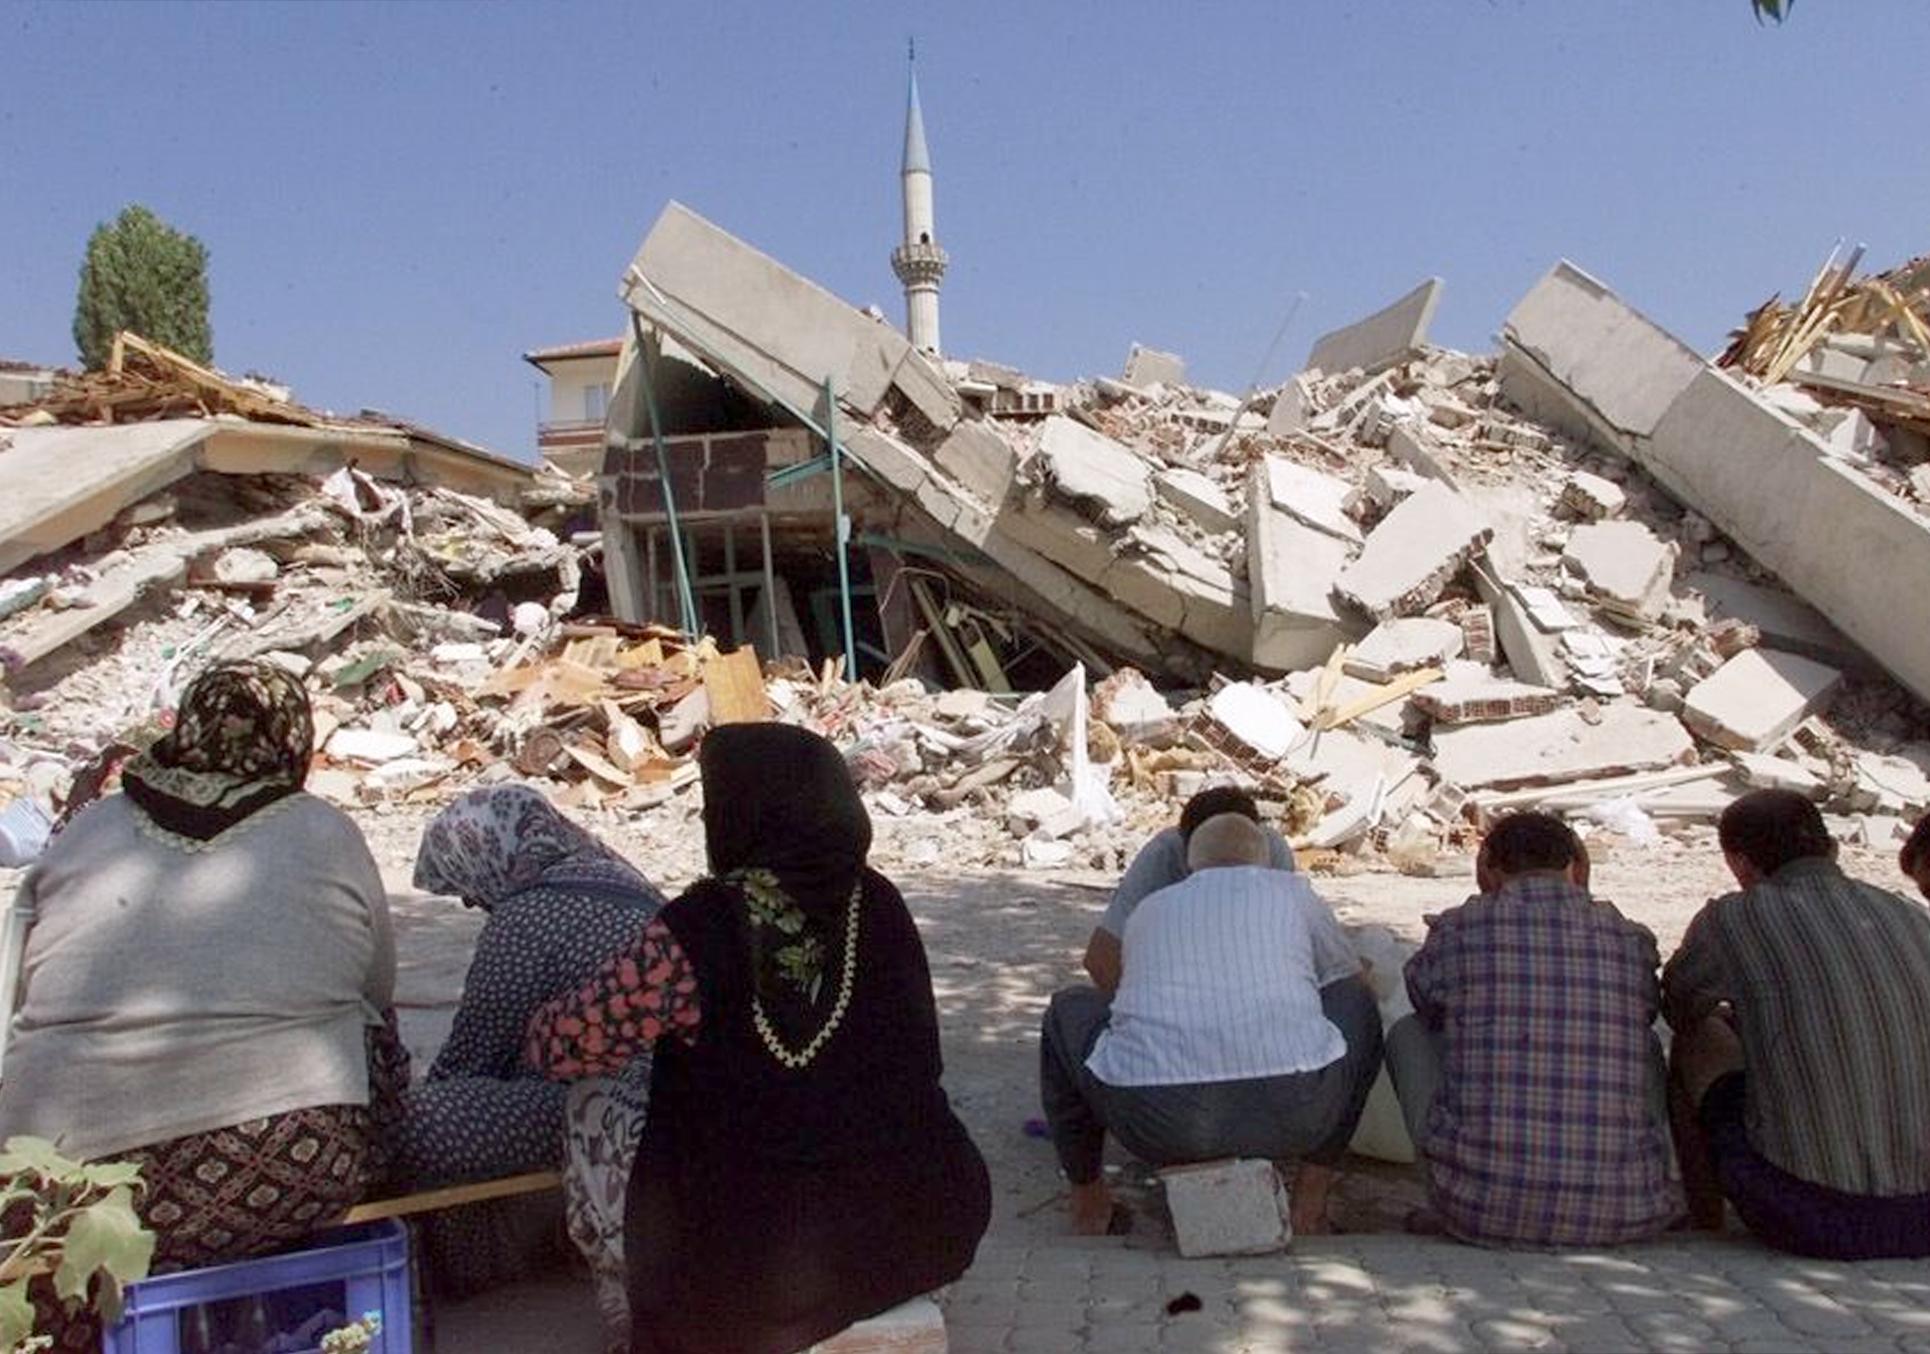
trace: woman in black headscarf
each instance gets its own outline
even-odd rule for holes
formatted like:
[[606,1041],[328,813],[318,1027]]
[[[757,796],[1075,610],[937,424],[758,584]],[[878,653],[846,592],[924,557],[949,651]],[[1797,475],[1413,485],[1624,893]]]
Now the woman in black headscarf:
[[960,1276],[989,1220],[989,1179],[982,1159],[944,1097],[935,1006],[923,946],[897,889],[865,865],[871,827],[845,764],[827,740],[788,725],[727,725],[708,734],[701,755],[710,874],[659,913],[638,944],[613,957],[593,981],[545,1006],[531,1026],[530,1059],[556,1078],[609,1075],[645,1047],[656,1046],[648,1123],[631,1180],[625,1233],[635,1354],[789,1354]]

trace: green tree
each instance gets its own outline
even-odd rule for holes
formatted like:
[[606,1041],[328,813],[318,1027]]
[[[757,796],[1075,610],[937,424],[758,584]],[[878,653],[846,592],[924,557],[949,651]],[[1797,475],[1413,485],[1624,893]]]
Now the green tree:
[[1767,17],[1780,25],[1793,7],[1794,0],[1751,0],[1753,10],[1759,24]]
[[206,248],[195,237],[175,230],[146,208],[137,204],[126,207],[113,222],[99,225],[89,239],[81,268],[73,335],[84,366],[97,370],[107,363],[115,333],[125,328],[204,364],[212,362]]

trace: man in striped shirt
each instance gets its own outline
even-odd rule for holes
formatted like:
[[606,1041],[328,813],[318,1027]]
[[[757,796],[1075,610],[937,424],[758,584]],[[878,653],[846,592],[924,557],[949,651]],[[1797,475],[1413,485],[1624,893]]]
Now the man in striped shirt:
[[1667,1132],[1661,1108],[1661,1063],[1652,1027],[1659,1003],[1655,937],[1586,890],[1586,858],[1572,830],[1551,815],[1523,812],[1501,820],[1483,842],[1476,869],[1482,893],[1433,920],[1426,941],[1404,970],[1416,1014],[1397,1023],[1388,1036],[1388,1066],[1427,1176],[1434,1222],[1462,1240],[1491,1245],[1545,1247],[1614,1245],[1657,1235],[1681,1212],[1680,1195],[1669,1175]]
[[1102,1170],[1103,1144],[1109,1130],[1131,1153],[1157,1167],[1233,1156],[1298,1160],[1292,1193],[1292,1227],[1303,1235],[1327,1231],[1326,1198],[1379,1066],[1381,1037],[1378,1008],[1335,916],[1301,876],[1271,868],[1263,829],[1242,814],[1225,812],[1199,825],[1190,837],[1187,877],[1144,898],[1125,926],[1117,993],[1079,986],[1055,994],[1042,1026],[1041,1093],[1054,1144],[1071,1189],[1072,1226],[1084,1234],[1109,1231],[1115,1210]]
[[1670,1092],[1679,1154],[1696,1224],[1720,1229],[1724,1196],[1765,1243],[1800,1254],[1842,1260],[1930,1256],[1930,911],[1898,894],[1851,879],[1835,864],[1835,845],[1815,805],[1790,791],[1764,790],[1745,795],[1725,809],[1717,830],[1726,861],[1742,889],[1705,905],[1664,972],[1666,1010],[1675,1034]]

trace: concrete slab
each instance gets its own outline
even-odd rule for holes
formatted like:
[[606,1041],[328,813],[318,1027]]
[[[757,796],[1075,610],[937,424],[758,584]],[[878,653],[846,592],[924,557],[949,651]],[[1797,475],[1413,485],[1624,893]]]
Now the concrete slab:
[[651,323],[665,327],[702,358],[747,380],[799,410],[812,411],[820,402],[827,377],[839,397],[866,414],[875,412],[893,387],[935,428],[947,431],[961,416],[961,402],[940,370],[891,325],[872,317],[674,201],[659,215],[625,275],[619,291],[625,302]]
[[1572,516],[1587,522],[1596,522],[1618,517],[1626,506],[1626,494],[1620,486],[1604,477],[1578,470],[1570,475],[1564,485],[1558,500],[1558,506]]
[[1278,456],[1268,456],[1263,458],[1268,496],[1272,505],[1306,524],[1355,546],[1362,542],[1361,527],[1345,512],[1345,505],[1353,493],[1352,486],[1340,478]]
[[1206,532],[1216,534],[1237,529],[1240,523],[1225,493],[1217,483],[1204,474],[1188,468],[1170,468],[1157,473],[1154,478],[1155,492]]
[[[1512,310],[1503,327],[1504,359],[1498,371],[1502,394],[1528,412],[1569,432],[1616,445],[1653,433],[1666,409],[1706,365],[1698,354],[1627,305],[1606,286],[1565,259],[1557,263]],[[1556,387],[1552,391],[1518,360],[1524,358]],[[1592,419],[1573,406],[1578,399]]]
[[0,499],[0,572],[10,571],[37,555],[60,548],[107,525],[125,507],[156,492],[195,469],[195,450],[218,426],[206,419],[174,419],[112,427],[11,428],[0,464],[8,490]]
[[1002,504],[1015,478],[1018,461],[1016,452],[995,429],[979,419],[961,419],[938,447],[932,458],[940,468],[962,484],[988,505],[995,508]]
[[[1383,741],[1394,742],[1410,737],[1415,720],[1410,718],[1416,709],[1411,696],[1383,704],[1349,722],[1348,728],[1372,733]],[[1379,684],[1342,673],[1331,685],[1326,703],[1336,710],[1379,691]],[[1285,688],[1305,713],[1324,676],[1324,668],[1306,668],[1288,675],[1285,680]]]
[[1045,420],[1034,456],[1027,462],[1061,495],[1092,514],[1104,526],[1123,526],[1138,520],[1151,507],[1153,494],[1151,467],[1131,450],[1067,416],[1054,416]]
[[1391,509],[1420,489],[1428,482],[1428,477],[1415,472],[1384,464],[1370,468],[1364,481],[1364,491],[1368,499],[1384,512]]
[[1676,553],[1675,546],[1663,543],[1643,524],[1629,520],[1584,524],[1570,535],[1563,557],[1563,565],[1582,579],[1592,595],[1610,610],[1645,621],[1658,615],[1668,597]]
[[1357,368],[1370,374],[1405,360],[1425,345],[1428,331],[1444,283],[1438,278],[1430,278],[1392,304],[1361,320],[1321,336],[1315,343],[1304,366],[1331,374]]
[[1556,689],[1566,689],[1570,675],[1557,637],[1545,632],[1536,624],[1516,588],[1504,582],[1489,569],[1478,563],[1471,569],[1478,594],[1493,611],[1496,639],[1511,672],[1521,681]]
[[1125,383],[1142,389],[1156,384],[1170,387],[1185,385],[1186,367],[1184,359],[1176,354],[1150,348],[1134,343],[1131,347],[1120,379]]
[[1415,708],[1438,723],[1450,725],[1497,722],[1520,719],[1553,712],[1567,699],[1560,691],[1467,669],[1467,665],[1455,664],[1443,680],[1419,689],[1413,697]]
[[1243,744],[1264,758],[1281,758],[1304,738],[1306,730],[1292,711],[1273,693],[1253,683],[1230,683],[1213,694],[1208,704],[1211,717]]
[[1696,733],[1721,747],[1758,753],[1779,743],[1807,716],[1824,706],[1842,678],[1838,670],[1789,653],[1752,648],[1737,655],[1687,693],[1682,718]]
[[1265,430],[1276,437],[1304,430],[1316,411],[1311,390],[1304,377],[1295,376],[1282,386],[1270,411]]
[[1460,626],[1450,621],[1421,617],[1389,619],[1376,627],[1349,653],[1342,670],[1353,676],[1372,682],[1385,682],[1400,674],[1428,667],[1437,667],[1458,656],[1463,649],[1464,637]]
[[1592,724],[1579,708],[1498,723],[1475,723],[1435,730],[1433,767],[1441,778],[1464,789],[1507,789],[1529,785],[1555,784],[1663,768],[1690,759],[1695,743],[1677,718],[1627,702],[1600,706],[1598,721]]
[[1160,1171],[1180,1255],[1189,1258],[1226,1255],[1262,1254],[1283,1249],[1291,1239],[1287,1192],[1271,1162],[1264,1159],[1229,1159],[1167,1168]]
[[1347,633],[1331,599],[1334,584],[1347,565],[1349,549],[1344,541],[1309,526],[1273,505],[1265,483],[1267,471],[1262,464],[1251,468],[1248,490],[1247,578],[1251,612],[1250,659],[1256,666],[1273,671],[1288,671],[1322,664]]
[[1392,459],[1411,473],[1452,486],[1455,480],[1447,461],[1430,436],[1418,426],[1401,421],[1392,427],[1387,437],[1387,450]]
[[1789,591],[1755,584],[1728,575],[1693,571],[1682,580],[1685,587],[1704,596],[1711,620],[1736,619],[1757,628],[1766,647],[1787,651],[1837,666],[1868,662],[1854,644],[1816,610]]
[[1921,698],[1930,700],[1930,589],[1930,519],[1827,451],[1816,437],[1768,406],[1724,372],[1704,371],[1667,413],[1650,441],[1637,448],[1637,458],[1656,479],[1779,577]]
[[1399,504],[1370,534],[1360,555],[1335,582],[1337,596],[1379,620],[1420,611],[1439,597],[1443,588],[1492,536],[1492,529],[1470,503],[1445,485],[1431,484]]

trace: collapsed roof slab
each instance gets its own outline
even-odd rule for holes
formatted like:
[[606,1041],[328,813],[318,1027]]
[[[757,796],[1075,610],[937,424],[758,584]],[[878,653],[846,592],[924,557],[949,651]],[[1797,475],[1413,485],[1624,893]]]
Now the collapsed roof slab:
[[1247,563],[1252,632],[1249,655],[1255,666],[1272,671],[1289,671],[1323,664],[1348,633],[1330,600],[1334,584],[1348,564],[1349,546],[1345,541],[1306,524],[1273,503],[1269,489],[1269,474],[1264,462],[1250,468],[1247,498]]
[[818,406],[827,377],[840,400],[867,416],[877,412],[893,388],[939,432],[947,431],[960,417],[961,402],[940,371],[901,334],[673,201],[660,213],[618,288],[622,299],[644,319],[669,331],[701,356],[801,412]]
[[1664,413],[1705,365],[1698,354],[1636,311],[1602,283],[1568,261],[1562,259],[1533,287],[1505,320],[1499,376],[1502,394],[1529,414],[1584,439],[1623,449],[1629,439],[1651,436]]
[[1506,789],[1528,785],[1544,785],[1660,768],[1688,761],[1694,754],[1694,742],[1676,717],[1627,702],[1603,705],[1594,722],[1578,708],[1494,723],[1473,723],[1434,730],[1434,769],[1441,778],[1464,789]]
[[37,555],[60,548],[107,525],[122,509],[166,487],[194,469],[194,451],[214,428],[208,419],[180,419],[107,427],[33,427],[8,430],[0,444],[0,479],[7,491],[0,495],[0,572],[9,571]]
[[1431,278],[1383,309],[1354,323],[1321,336],[1314,344],[1305,367],[1333,375],[1356,368],[1370,375],[1404,360],[1422,348],[1444,283],[1438,278]]

